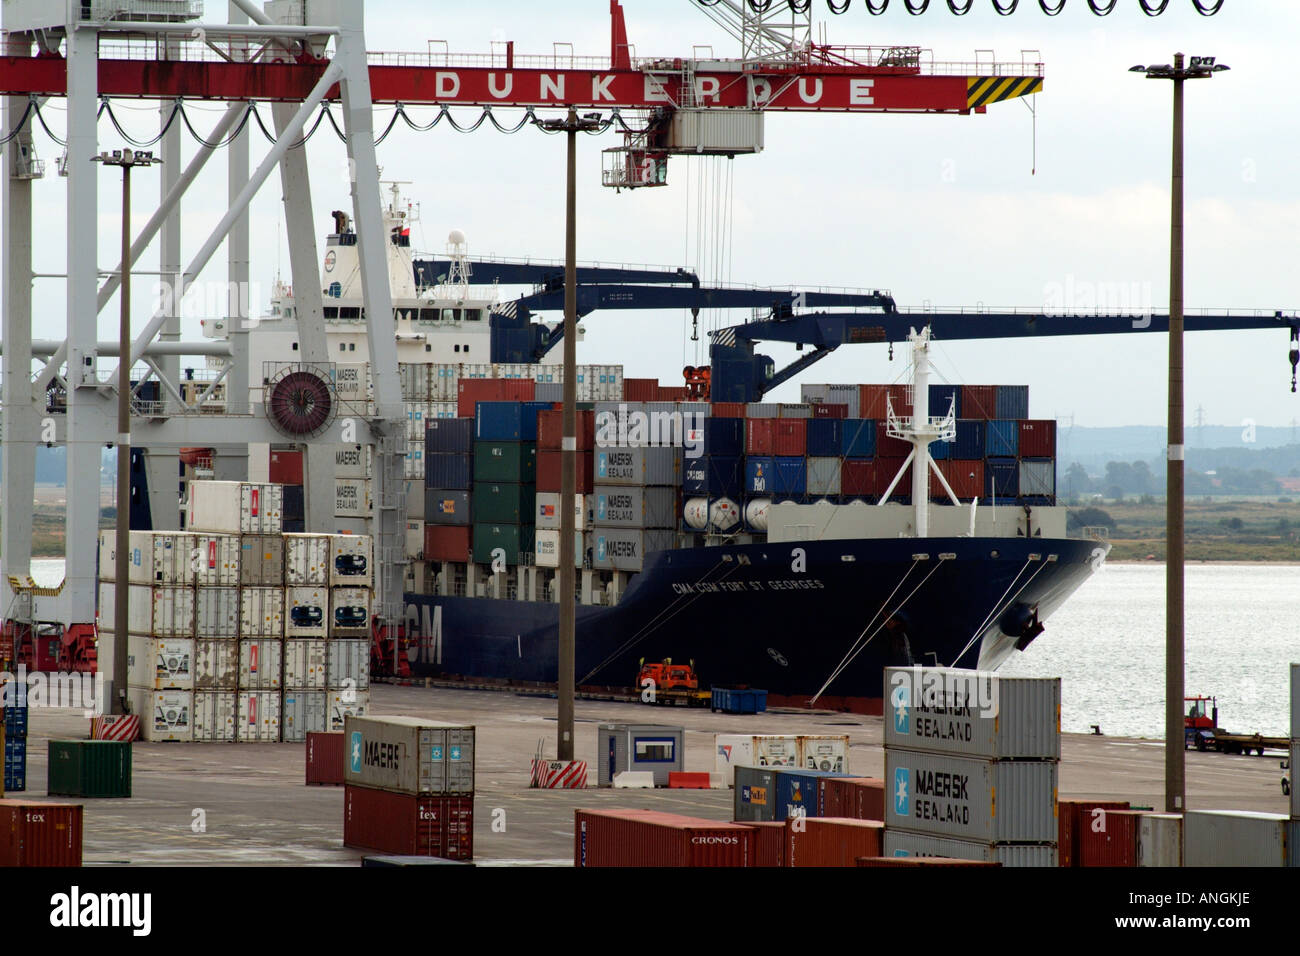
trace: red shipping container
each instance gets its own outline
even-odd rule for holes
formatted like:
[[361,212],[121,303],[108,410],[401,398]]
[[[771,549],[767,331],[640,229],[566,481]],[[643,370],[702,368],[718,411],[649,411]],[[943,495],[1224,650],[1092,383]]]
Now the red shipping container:
[[471,544],[471,528],[467,526],[441,526],[425,523],[424,560],[434,561],[466,562],[470,560]]
[[997,418],[996,411],[996,386],[963,385],[961,393],[961,418],[969,420],[992,420]]
[[868,496],[874,494],[876,465],[874,460],[846,459],[841,463],[841,495],[848,496]]
[[888,386],[888,392],[890,404],[895,415],[902,416],[908,416],[912,414],[913,404],[911,396],[912,386],[904,384],[896,384]]
[[1092,821],[1078,828],[1079,848],[1078,865],[1082,867],[1137,867],[1138,835],[1142,811],[1124,810],[1106,810]]
[[807,419],[797,418],[786,418],[774,420],[774,454],[778,456],[803,457],[806,453],[806,441]]
[[274,484],[289,485],[303,485],[303,451],[293,451],[271,450],[269,460],[269,481]]
[[686,400],[687,396],[687,390],[685,386],[664,386],[660,385],[657,392],[656,401],[673,401],[677,402]]
[[1056,458],[1056,420],[1022,420],[1019,424],[1019,455],[1023,458]]
[[858,417],[863,418],[884,419],[886,415],[886,398],[888,394],[888,385],[859,385],[859,408]]
[[818,780],[822,816],[874,820],[883,820],[883,779],[877,778],[826,777]]
[[999,867],[1003,864],[999,861],[981,861],[957,859],[938,857],[898,857],[879,856],[858,858],[855,864],[859,867]]
[[[877,496],[883,496],[906,459],[904,455],[903,457],[875,458],[874,463],[875,467],[871,494]],[[909,464],[903,476],[893,488],[892,495],[910,495],[912,490],[912,481],[913,465]]]
[[659,384],[657,379],[635,378],[624,377],[624,400],[631,402],[645,402],[658,400]]
[[754,865],[755,830],[746,825],[719,822],[648,810],[579,810],[575,811],[574,865],[581,867],[744,867]]
[[0,867],[64,867],[81,866],[83,839],[83,807],[77,804],[36,802],[16,799],[1,799],[0,804]]
[[1079,866],[1080,842],[1080,828],[1091,827],[1101,815],[1094,815],[1094,810],[1127,810],[1131,804],[1125,801],[1070,800],[1058,800],[1058,861],[1060,867],[1075,867]]
[[743,824],[755,830],[754,859],[752,865],[758,867],[785,867],[786,821],[750,821]]
[[[957,460],[940,460],[935,463],[954,492],[964,505],[974,498],[981,498],[984,494],[984,462],[980,460]],[[932,470],[930,474],[930,493],[931,497],[945,502],[949,501],[947,494]]]
[[861,820],[884,820],[885,804],[885,784],[883,779],[877,778],[860,778],[855,781],[853,790],[856,801],[853,807],[854,812],[847,814]]
[[883,458],[904,458],[914,450],[911,443],[903,439],[889,436],[887,422],[883,418],[877,421],[876,456]]
[[[541,410],[538,414],[538,431],[537,446],[538,450],[561,450],[563,433],[563,409]],[[594,448],[595,414],[593,410],[580,410],[576,411],[575,427],[576,437],[576,447],[578,451],[587,451]]]
[[306,785],[344,785],[344,771],[345,749],[343,733],[308,732],[306,739]]
[[710,789],[710,774],[706,772],[693,772],[671,771],[668,776],[669,780],[668,784],[669,788],[688,789]]
[[880,856],[883,852],[883,822],[827,817],[805,817],[789,822],[786,831],[785,865],[791,867],[851,867],[859,857]]
[[746,407],[745,403],[728,402],[714,402],[711,406],[711,417],[720,418],[746,418]]
[[751,418],[746,421],[746,455],[775,455],[776,426],[779,419],[765,418]]
[[343,842],[345,846],[373,850],[394,855],[437,857],[456,860],[471,860],[473,856],[473,798],[403,794],[357,786],[345,786]]
[[535,396],[535,381],[531,379],[486,379],[467,378],[458,380],[458,417],[476,418],[476,402],[485,401],[533,401]]
[[[554,450],[539,450],[537,454],[536,477],[536,490],[540,492],[552,492],[559,493],[561,489],[562,452]],[[593,473],[593,463],[594,453],[590,451],[579,451],[576,457],[576,494],[592,494],[594,482]]]
[[812,405],[812,417],[817,418],[847,419],[848,405],[844,404],[818,403]]

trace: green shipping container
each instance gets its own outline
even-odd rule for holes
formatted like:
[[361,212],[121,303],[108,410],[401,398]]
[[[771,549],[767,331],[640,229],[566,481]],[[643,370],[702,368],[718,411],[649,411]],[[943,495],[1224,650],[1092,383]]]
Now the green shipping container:
[[97,740],[60,741],[51,739],[48,750],[47,792],[51,795],[61,795],[91,798],[119,798],[132,796],[132,746],[129,742]]
[[534,484],[481,482],[475,481],[471,505],[473,523],[510,524],[530,523],[534,520],[536,491]]
[[473,527],[473,559],[476,564],[493,564],[495,550],[500,549],[504,554],[504,560],[507,565],[517,565],[521,563],[521,554],[531,555],[534,549],[534,525],[476,523]]
[[476,441],[474,447],[474,480],[479,481],[519,483],[531,484],[535,482],[536,468],[536,442]]

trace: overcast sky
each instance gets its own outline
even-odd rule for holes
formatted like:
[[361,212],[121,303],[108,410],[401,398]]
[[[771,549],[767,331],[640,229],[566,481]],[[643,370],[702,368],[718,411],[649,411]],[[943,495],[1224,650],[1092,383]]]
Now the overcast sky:
[[[1091,283],[1136,290],[1162,312],[1167,306],[1171,86],[1127,72],[1132,64],[1170,62],[1175,51],[1216,56],[1232,70],[1189,85],[1187,99],[1187,308],[1298,309],[1300,114],[1294,101],[1294,41],[1300,34],[1300,6],[1289,0],[1228,0],[1215,18],[1199,17],[1188,0],[1173,0],[1163,17],[1147,18],[1128,0],[1103,20],[1075,0],[1055,19],[1027,0],[1012,17],[996,17],[984,0],[965,18],[953,17],[940,0],[923,17],[908,16],[899,0],[881,17],[869,17],[859,0],[842,17],[813,2],[829,44],[914,45],[933,50],[935,60],[972,60],[979,49],[1018,63],[1024,50],[1040,50],[1047,78],[1037,109],[1036,174],[1032,115],[1022,102],[999,103],[982,116],[794,114],[768,116],[765,152],[733,160],[730,256],[696,238],[701,223],[726,219],[726,204],[700,200],[699,184],[723,173],[728,160],[673,158],[667,188],[618,192],[600,187],[600,149],[619,144],[616,133],[580,140],[579,258],[691,266],[740,283],[889,288],[902,306],[1040,306],[1053,288]],[[413,244],[440,253],[452,227],[467,233],[471,253],[558,258],[563,254],[563,141],[530,129],[510,137],[489,128],[461,135],[443,124],[430,133],[398,130],[378,149],[385,177],[403,180],[424,214]],[[1028,383],[1034,417],[1073,417],[1080,426],[1163,423],[1165,415],[1165,337],[1136,335],[940,345],[938,369],[949,381]],[[371,50],[425,50],[427,39],[445,39],[453,52],[487,53],[493,40],[513,39],[517,53],[551,53],[553,41],[571,42],[579,55],[608,55],[608,0],[466,2],[367,0],[367,43]],[[1268,331],[1188,336],[1187,416],[1203,405],[1208,423],[1284,425],[1300,415],[1300,399],[1290,393],[1286,333]],[[679,384],[682,364],[707,361],[685,337],[681,313],[610,313],[588,317],[579,362],[624,364],[627,373]],[[735,43],[688,0],[624,0],[629,34],[638,56],[690,56],[695,44],[709,44],[717,56],[738,55]],[[880,346],[845,346],[772,397],[797,401],[799,381],[894,381],[905,369]],[[272,177],[253,206],[253,276],[266,298],[278,266],[288,274],[278,177]],[[348,207],[342,144],[325,127],[310,145],[317,233],[330,231],[329,210]],[[64,258],[64,181],[51,175],[37,185],[36,271],[61,272]],[[225,209],[225,169],[215,161],[185,202],[185,260],[191,257]],[[113,268],[119,233],[116,175],[104,172],[100,192],[101,268]],[[63,296],[57,281],[37,280],[38,338],[62,334]],[[121,100],[123,122],[137,138],[156,128],[156,114]],[[138,174],[133,216],[141,225],[157,201],[148,172]],[[191,115],[200,130],[210,129],[222,110],[218,104],[196,104]],[[115,338],[116,302],[100,316],[103,335]],[[41,133],[36,148],[52,165],[60,150]],[[144,323],[149,279],[141,279],[136,323]],[[224,281],[224,250],[203,278]],[[209,20],[224,19],[226,3],[208,0]],[[64,120],[56,100],[46,114],[56,133]],[[781,366],[794,352],[775,345],[767,350]],[[105,148],[119,143],[106,121],[99,134]],[[380,106],[376,125],[385,125],[392,110]],[[257,133],[253,165],[267,146]],[[185,337],[198,337],[197,317]]]

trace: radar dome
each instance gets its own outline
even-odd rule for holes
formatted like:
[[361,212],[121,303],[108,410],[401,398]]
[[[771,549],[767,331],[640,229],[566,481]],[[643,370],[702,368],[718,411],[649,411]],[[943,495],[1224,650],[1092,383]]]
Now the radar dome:
[[449,244],[458,245],[462,245],[466,243],[466,236],[460,229],[454,229],[449,233],[448,240]]

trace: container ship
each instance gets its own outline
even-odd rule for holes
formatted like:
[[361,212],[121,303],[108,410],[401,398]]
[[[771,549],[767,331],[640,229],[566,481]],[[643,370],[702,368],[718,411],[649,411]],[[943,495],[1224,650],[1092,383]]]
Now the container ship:
[[[631,689],[643,661],[690,662],[703,685],[764,687],[772,702],[879,711],[884,666],[915,663],[995,668],[1042,633],[1046,619],[1100,566],[1110,547],[1100,534],[1070,537],[1055,497],[1055,422],[1029,418],[1028,387],[932,384],[927,329],[912,334],[910,378],[905,384],[803,384],[800,404],[704,401],[698,369],[684,386],[624,377],[621,366],[578,365],[578,494],[575,502],[578,686]],[[374,667],[387,673],[519,685],[554,685],[557,672],[562,368],[556,348],[530,363],[503,345],[513,335],[546,337],[554,327],[523,328],[497,285],[474,282],[463,234],[451,233],[443,272],[412,256],[409,233],[420,212],[392,185],[385,213],[399,365],[410,443],[406,464],[407,544],[404,635],[399,650],[376,641]],[[335,213],[321,272],[334,392],[342,409],[373,411],[355,232],[344,213]],[[265,383],[298,356],[292,290],[278,283],[272,309],[250,329],[250,382]],[[369,534],[371,455],[366,445],[339,445],[335,454],[334,531]],[[285,531],[302,530],[302,446],[249,447],[249,479],[284,484]],[[217,322],[204,332],[225,335]]]

